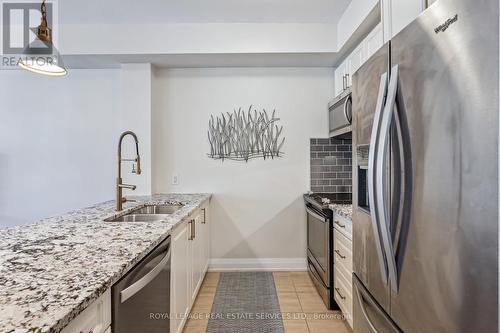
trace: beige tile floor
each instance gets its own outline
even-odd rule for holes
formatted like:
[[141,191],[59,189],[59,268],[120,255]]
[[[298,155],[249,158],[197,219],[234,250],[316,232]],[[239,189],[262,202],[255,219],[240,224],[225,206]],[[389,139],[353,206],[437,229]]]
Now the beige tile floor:
[[[352,332],[347,322],[341,318],[341,313],[337,311],[328,311],[316,290],[307,272],[273,272],[273,275],[283,318],[284,327],[286,333],[348,333]],[[184,333],[204,333],[208,323],[207,314],[210,313],[219,277],[219,273],[213,272],[209,272],[206,276],[191,312],[191,316],[184,328]]]

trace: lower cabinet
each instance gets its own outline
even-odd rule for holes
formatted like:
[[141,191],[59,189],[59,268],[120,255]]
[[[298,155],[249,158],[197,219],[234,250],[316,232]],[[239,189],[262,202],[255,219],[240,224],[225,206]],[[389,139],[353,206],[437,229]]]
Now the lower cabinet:
[[210,224],[208,218],[208,202],[200,209],[196,211],[185,221],[180,225],[176,227],[172,234],[171,281],[171,333],[181,333],[184,326],[188,315],[195,300],[208,267],[209,255],[209,246]]
[[353,325],[352,278],[353,271],[352,260],[352,221],[349,220],[339,215],[334,214],[334,265],[335,269],[334,274],[334,297],[337,303],[340,307],[352,329]]
[[111,323],[111,290],[109,289],[100,297],[90,305],[80,314],[75,318],[63,329],[61,333],[76,333],[74,332],[83,333],[110,333],[111,331],[110,327]]
[[[193,213],[174,230],[171,236],[171,280],[170,333],[181,333],[201,285],[208,267],[210,255],[210,226],[208,202]],[[111,333],[111,289],[109,289],[66,326],[61,333]]]

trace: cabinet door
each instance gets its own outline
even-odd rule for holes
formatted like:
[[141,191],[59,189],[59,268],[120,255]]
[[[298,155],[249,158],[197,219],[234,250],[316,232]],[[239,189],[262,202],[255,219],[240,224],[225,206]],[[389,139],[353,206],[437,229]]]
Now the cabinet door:
[[111,292],[109,288],[106,292],[90,305],[80,314],[75,318],[63,329],[61,333],[85,332],[104,333],[111,324]]
[[194,217],[191,222],[193,225],[193,236],[191,242],[191,256],[190,260],[192,269],[191,280],[191,301],[194,302],[201,282],[202,274],[202,267],[203,236],[202,232],[200,215],[198,212]]
[[210,233],[211,227],[208,204],[206,205],[203,210],[204,216],[203,215],[204,221],[204,253],[204,267],[203,269],[205,273],[208,269],[208,267],[210,259]]
[[424,9],[424,1],[420,0],[382,0],[382,18],[384,25],[384,40],[387,41],[396,35],[417,17]]
[[344,78],[343,77],[344,74],[341,67],[340,66],[336,68],[334,76],[335,76],[335,96],[339,95],[342,92],[344,83],[343,82]]
[[207,269],[208,263],[208,259],[207,244],[209,240],[208,237],[209,230],[208,229],[207,218],[206,213],[207,215],[206,207],[203,207],[200,212],[199,219],[199,225],[198,223],[199,229],[198,236],[200,244],[200,259],[199,263],[201,272],[200,283],[203,281]]
[[383,36],[382,25],[380,22],[370,33],[366,38],[364,42],[365,55],[364,53],[365,58],[363,62],[367,61],[375,52],[383,46]]
[[352,52],[348,59],[349,59],[349,67],[348,86],[351,86],[352,78],[352,76],[363,63],[365,59],[365,55],[364,44],[360,43],[356,49]]
[[190,235],[190,225],[185,222],[175,230],[172,236],[171,274],[171,333],[177,333],[181,332],[185,322],[185,319],[188,313],[190,305],[190,260],[190,243],[189,239]]

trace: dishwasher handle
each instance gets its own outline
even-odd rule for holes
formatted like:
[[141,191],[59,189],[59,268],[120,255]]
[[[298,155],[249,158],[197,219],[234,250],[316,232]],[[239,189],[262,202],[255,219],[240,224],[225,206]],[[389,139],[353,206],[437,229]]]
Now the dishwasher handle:
[[149,284],[161,271],[168,263],[170,261],[171,253],[171,245],[166,254],[158,264],[157,266],[156,266],[139,280],[130,286],[120,292],[120,299],[121,303],[127,302],[126,301]]

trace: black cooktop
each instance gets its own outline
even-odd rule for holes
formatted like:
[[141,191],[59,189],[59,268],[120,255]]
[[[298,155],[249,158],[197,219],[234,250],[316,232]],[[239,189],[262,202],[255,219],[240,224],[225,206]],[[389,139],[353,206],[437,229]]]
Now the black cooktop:
[[333,204],[331,203],[340,204],[352,204],[352,193],[308,193],[303,195],[306,201],[313,203],[316,207],[321,208],[328,208],[328,204]]

